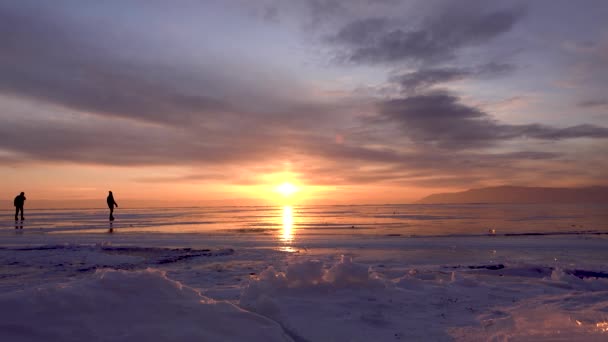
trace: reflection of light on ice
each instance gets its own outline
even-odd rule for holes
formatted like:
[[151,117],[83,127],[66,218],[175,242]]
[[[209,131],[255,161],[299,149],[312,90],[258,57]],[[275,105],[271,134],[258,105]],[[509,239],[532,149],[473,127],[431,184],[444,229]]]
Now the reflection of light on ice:
[[583,323],[583,322],[579,320],[575,320],[576,325],[580,327],[586,327],[586,329],[589,329],[597,331],[604,333],[608,332],[608,321],[602,321],[594,323]]
[[285,242],[291,242],[293,239],[294,232],[293,231],[293,218],[292,207],[290,206],[284,206],[283,209],[283,227],[281,239]]
[[289,246],[283,246],[278,248],[279,251],[289,253],[295,253],[299,251],[299,250],[293,247]]
[[606,321],[602,321],[604,322],[598,322],[596,323],[596,327],[602,332],[608,332],[608,322]]

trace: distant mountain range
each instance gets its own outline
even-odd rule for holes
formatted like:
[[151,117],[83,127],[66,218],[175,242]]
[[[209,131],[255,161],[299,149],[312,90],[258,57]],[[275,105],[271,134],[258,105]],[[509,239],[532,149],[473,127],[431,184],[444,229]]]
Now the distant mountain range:
[[537,187],[499,186],[497,187],[491,187],[467,190],[462,192],[433,194],[418,201],[417,203],[424,204],[455,203],[453,204],[472,203],[608,203],[608,186],[596,186],[580,188],[559,188]]

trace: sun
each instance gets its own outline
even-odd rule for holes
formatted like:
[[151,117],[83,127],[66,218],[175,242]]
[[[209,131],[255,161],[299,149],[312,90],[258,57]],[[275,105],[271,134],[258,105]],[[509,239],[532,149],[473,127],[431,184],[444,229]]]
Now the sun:
[[289,197],[295,193],[298,192],[298,188],[292,184],[288,182],[285,182],[276,187],[276,191],[281,194],[285,197]]

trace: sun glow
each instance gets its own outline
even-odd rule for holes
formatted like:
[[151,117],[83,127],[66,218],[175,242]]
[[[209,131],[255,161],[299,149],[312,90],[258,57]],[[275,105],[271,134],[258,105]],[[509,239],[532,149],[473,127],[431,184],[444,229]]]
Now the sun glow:
[[277,185],[276,191],[285,197],[289,197],[293,195],[294,193],[298,192],[298,188],[292,184],[288,182],[285,182],[278,186]]

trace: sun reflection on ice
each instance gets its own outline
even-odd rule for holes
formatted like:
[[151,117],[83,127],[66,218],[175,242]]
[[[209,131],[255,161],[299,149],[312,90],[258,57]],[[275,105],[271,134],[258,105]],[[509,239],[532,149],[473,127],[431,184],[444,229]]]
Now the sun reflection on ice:
[[283,246],[278,248],[278,251],[289,253],[298,253],[299,251],[299,250],[293,247],[289,246]]
[[283,242],[290,243],[292,242],[294,238],[293,217],[293,211],[292,206],[283,206],[283,213],[282,220],[283,226],[282,230],[281,239]]
[[589,331],[604,333],[608,333],[608,321],[599,321],[594,323],[592,322],[586,322],[578,320],[574,320],[577,326]]

